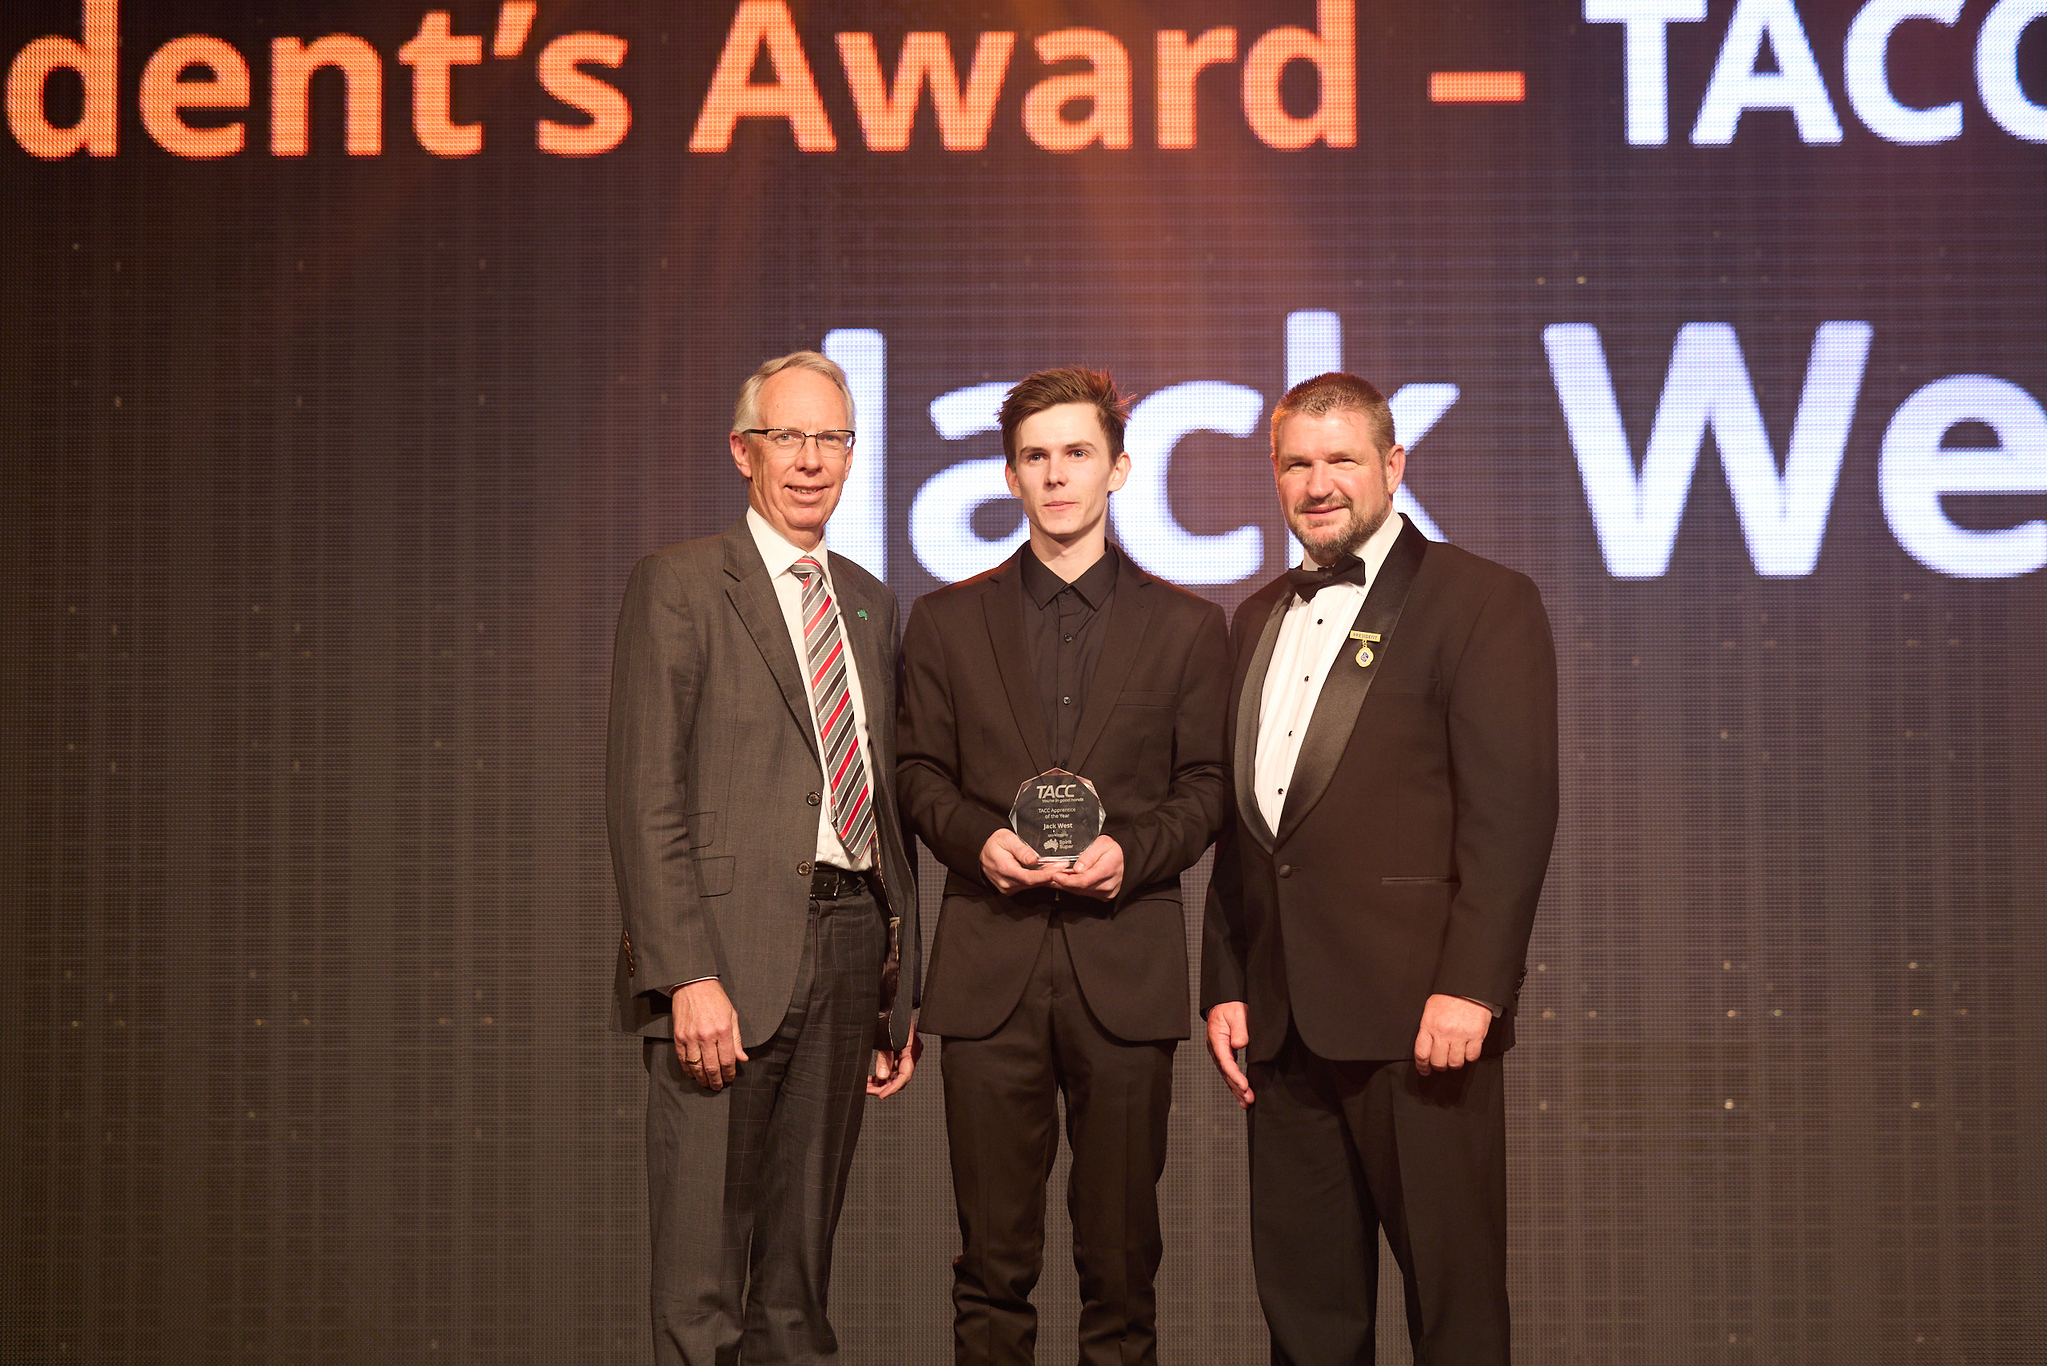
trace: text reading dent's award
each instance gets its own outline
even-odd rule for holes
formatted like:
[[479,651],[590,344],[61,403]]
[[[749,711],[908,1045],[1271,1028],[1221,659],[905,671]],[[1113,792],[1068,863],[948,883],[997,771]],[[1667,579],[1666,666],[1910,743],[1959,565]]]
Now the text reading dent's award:
[[1040,861],[1072,863],[1101,835],[1106,813],[1094,785],[1085,778],[1056,767],[1021,784],[1011,814],[1012,829],[1039,855]]

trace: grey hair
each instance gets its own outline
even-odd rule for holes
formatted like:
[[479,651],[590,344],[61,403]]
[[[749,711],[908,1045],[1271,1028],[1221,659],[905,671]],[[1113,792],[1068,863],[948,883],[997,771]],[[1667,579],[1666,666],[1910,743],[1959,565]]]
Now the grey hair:
[[801,350],[763,362],[741,387],[734,409],[733,432],[739,432],[759,427],[758,398],[761,387],[769,377],[786,369],[804,369],[823,375],[837,386],[844,399],[849,427],[856,427],[854,400],[842,367],[826,356],[813,350]]

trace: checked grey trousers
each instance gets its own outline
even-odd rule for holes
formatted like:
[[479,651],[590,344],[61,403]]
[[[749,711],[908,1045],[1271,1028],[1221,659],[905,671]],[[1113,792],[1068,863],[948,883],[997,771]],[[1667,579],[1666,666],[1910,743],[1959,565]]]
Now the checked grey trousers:
[[683,1076],[670,1038],[645,1039],[644,1056],[649,1076],[646,1128],[651,1243],[651,1308],[657,1366],[773,1366],[834,1361],[838,1344],[827,1317],[832,1248],[864,1105],[887,934],[874,898],[865,893],[811,904],[808,937],[788,1011],[774,1036],[749,1052],[733,1083],[720,1092],[704,1091]]

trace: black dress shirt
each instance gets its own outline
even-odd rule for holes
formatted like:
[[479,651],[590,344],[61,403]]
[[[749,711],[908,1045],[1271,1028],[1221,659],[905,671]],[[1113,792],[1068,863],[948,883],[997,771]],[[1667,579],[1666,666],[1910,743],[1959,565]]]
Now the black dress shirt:
[[1069,585],[1027,548],[1021,562],[1022,581],[1027,603],[1027,642],[1054,765],[1069,768],[1076,729],[1106,633],[1105,617],[1115,587],[1120,553],[1112,544],[1098,561]]

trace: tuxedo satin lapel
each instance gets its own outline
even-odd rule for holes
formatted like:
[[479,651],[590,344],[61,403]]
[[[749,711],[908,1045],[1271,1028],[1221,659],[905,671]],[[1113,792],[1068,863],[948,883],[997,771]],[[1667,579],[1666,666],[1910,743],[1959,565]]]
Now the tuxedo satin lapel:
[[734,581],[727,586],[728,598],[752,637],[782,693],[814,758],[818,755],[815,726],[808,693],[792,640],[770,577],[744,522],[725,537],[725,569]]
[[[993,657],[1033,770],[1042,773],[1051,767],[1050,748],[1025,638],[1024,593],[1019,562],[1013,557],[990,583],[983,595],[984,618],[990,635]],[[1026,545],[1018,554],[1031,553]]]
[[1111,598],[1108,619],[1102,624],[1108,631],[1093,677],[1088,681],[1088,699],[1076,730],[1072,758],[1074,771],[1085,774],[1087,758],[1105,730],[1108,720],[1140,653],[1156,602],[1149,576],[1142,574],[1126,556],[1118,570],[1121,580]]
[[1276,837],[1286,839],[1324,793],[1349,742],[1384,653],[1393,643],[1395,627],[1429,542],[1410,522],[1398,537],[1373,582],[1354,624],[1354,632],[1373,632],[1374,641],[1349,640],[1334,661],[1321,690],[1292,775]]
[[1269,851],[1275,846],[1274,833],[1267,824],[1253,792],[1259,720],[1264,682],[1269,669],[1279,630],[1293,595],[1284,589],[1268,611],[1257,643],[1238,683],[1238,701],[1234,763],[1236,793],[1239,813],[1246,829]]

